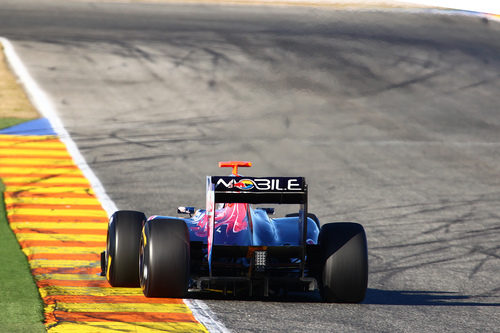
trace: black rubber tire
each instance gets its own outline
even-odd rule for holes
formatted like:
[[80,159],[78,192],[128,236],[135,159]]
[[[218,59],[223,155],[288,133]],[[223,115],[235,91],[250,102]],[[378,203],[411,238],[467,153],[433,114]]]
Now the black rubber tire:
[[[312,219],[316,224],[318,228],[319,230],[320,228],[320,222],[316,215],[312,213],[308,213],[308,217]],[[298,217],[299,215],[299,213],[292,213],[285,215],[285,217]]]
[[181,298],[185,296],[187,292],[189,279],[190,259],[190,249],[189,234],[187,226],[184,221],[175,219],[159,219],[148,221],[145,223],[141,239],[140,262],[140,282],[143,292],[146,297],[158,297]]
[[106,256],[105,260],[106,268],[106,277],[111,286],[116,287],[139,287],[139,262],[140,236],[143,224],[146,220],[145,213],[134,211],[116,211],[111,218],[108,226]]
[[330,223],[323,225],[320,232],[319,241],[323,259],[323,265],[320,283],[320,290],[323,300],[327,302],[360,303],[364,299],[366,292],[368,280],[368,259],[366,235],[364,229],[360,224],[347,222],[340,223]]

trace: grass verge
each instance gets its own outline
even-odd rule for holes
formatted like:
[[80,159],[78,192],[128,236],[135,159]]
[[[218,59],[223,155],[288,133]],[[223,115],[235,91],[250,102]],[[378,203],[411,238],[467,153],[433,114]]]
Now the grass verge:
[[0,332],[46,332],[43,322],[43,303],[40,297],[29,268],[27,260],[7,222],[3,195],[4,189],[3,183],[0,181],[0,262],[0,307],[2,311],[0,318]]
[[7,117],[9,118],[0,118],[0,130],[6,128],[17,125],[19,124],[27,121],[27,119],[23,119],[11,117]]

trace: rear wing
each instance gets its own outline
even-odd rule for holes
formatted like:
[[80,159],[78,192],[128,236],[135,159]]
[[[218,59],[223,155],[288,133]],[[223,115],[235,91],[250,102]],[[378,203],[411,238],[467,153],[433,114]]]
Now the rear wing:
[[239,203],[262,204],[307,204],[307,185],[304,177],[252,177],[230,176],[207,176],[207,191],[213,191],[212,195],[215,203]]

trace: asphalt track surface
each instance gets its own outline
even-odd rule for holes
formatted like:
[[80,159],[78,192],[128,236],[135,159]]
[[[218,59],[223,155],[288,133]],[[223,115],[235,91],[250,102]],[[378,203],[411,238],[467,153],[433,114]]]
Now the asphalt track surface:
[[0,7],[0,35],[10,38],[30,72],[54,101],[65,126],[119,208],[173,215],[178,205],[204,206],[204,175],[228,173],[215,168],[218,160],[236,159],[251,160],[255,166],[247,175],[305,175],[310,185],[310,208],[323,222],[358,221],[364,225],[368,234],[370,269],[369,289],[364,304],[321,304],[317,294],[292,295],[264,300],[203,297],[226,327],[236,332],[280,331],[452,332],[475,331],[497,331],[500,326],[500,151],[500,24],[477,18],[416,11],[343,11],[330,8],[164,4],[96,3],[37,0],[2,0]]

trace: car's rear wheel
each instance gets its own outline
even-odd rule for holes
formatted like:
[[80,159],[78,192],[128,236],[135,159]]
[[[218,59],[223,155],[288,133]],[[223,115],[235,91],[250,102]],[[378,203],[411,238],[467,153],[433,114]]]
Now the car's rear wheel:
[[105,274],[111,286],[116,287],[139,287],[139,271],[138,267],[139,259],[140,237],[142,226],[146,218],[145,213],[134,211],[116,211],[111,218],[108,227],[105,263],[106,270]]
[[366,235],[364,229],[360,224],[346,222],[344,223],[330,223],[323,225],[320,232],[319,241],[323,259],[323,265],[320,284],[320,290],[324,301],[333,302],[360,303],[364,298],[366,293],[368,278],[368,259]]
[[188,229],[186,224],[183,220],[169,219],[155,219],[146,222],[143,231],[141,238],[140,261],[140,282],[143,292],[146,297],[163,297],[180,298],[184,297],[188,289],[190,260],[190,246]]

